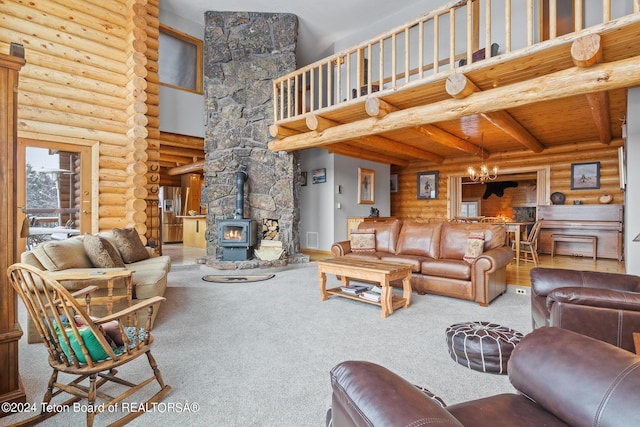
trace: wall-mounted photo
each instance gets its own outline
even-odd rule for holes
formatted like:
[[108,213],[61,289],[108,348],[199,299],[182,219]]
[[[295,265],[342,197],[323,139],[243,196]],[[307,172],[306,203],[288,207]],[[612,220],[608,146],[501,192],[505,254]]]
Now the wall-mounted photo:
[[571,190],[590,189],[600,189],[600,162],[590,162],[588,163],[575,163],[571,165]]
[[427,172],[419,172],[417,175],[417,199],[438,199],[438,171],[429,171]]
[[398,175],[396,174],[391,174],[390,177],[390,192],[393,193],[397,193],[398,191]]
[[323,168],[322,169],[318,169],[312,170],[312,183],[314,184],[321,183],[325,183],[326,181],[326,170],[327,169]]
[[375,188],[374,189],[375,181],[375,171],[368,169],[358,168],[358,204],[373,204],[374,200]]

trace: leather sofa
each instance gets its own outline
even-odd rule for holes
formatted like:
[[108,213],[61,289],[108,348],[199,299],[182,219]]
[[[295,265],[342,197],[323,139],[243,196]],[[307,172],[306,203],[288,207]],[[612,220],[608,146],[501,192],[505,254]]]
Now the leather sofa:
[[538,267],[531,270],[531,305],[532,325],[534,329],[545,326],[553,326],[574,331],[609,343],[630,351],[634,351],[633,332],[640,332],[640,277],[627,274],[547,268]]
[[[31,265],[44,271],[90,272],[104,269],[94,266],[86,250],[83,240],[85,236],[75,236],[67,239],[50,241],[42,243],[32,250],[21,253],[21,262]],[[169,256],[157,256],[152,248],[146,246],[144,250],[148,253],[148,258],[124,264],[126,269],[132,270],[132,304],[156,296],[164,296],[167,285],[167,276],[171,268],[171,260]],[[27,339],[29,343],[37,343],[42,341],[30,318],[27,323]],[[106,280],[93,279],[90,284],[100,287],[91,296],[101,297],[107,294]],[[64,281],[60,283],[71,292],[87,287],[87,281]],[[126,287],[123,279],[115,279],[113,295],[122,295],[126,293]],[[111,241],[115,249],[115,239],[111,232],[102,232],[97,235]],[[99,316],[107,314],[105,308],[100,306],[92,307],[92,313]],[[126,301],[114,304],[113,312],[125,308]],[[152,318],[153,323],[160,307],[155,307]]]
[[331,370],[332,404],[326,423],[335,427],[358,426],[510,426],[626,426],[637,425],[640,415],[637,399],[640,388],[640,357],[604,342],[562,329],[549,327],[537,329],[523,338],[512,353],[508,366],[509,380],[515,389],[513,393],[500,394],[443,407],[434,398],[384,367],[365,361],[349,361],[341,363]]
[[[393,220],[367,221],[359,224],[358,229],[375,230],[375,250],[368,252],[354,252],[351,247],[351,241],[335,242],[330,249],[335,257],[355,257],[412,264],[412,289],[420,294],[430,293],[478,302],[481,306],[486,306],[494,299],[506,291],[506,267],[513,258],[514,253],[507,243],[505,226],[499,224],[483,223],[456,223],[442,222],[434,223]],[[470,234],[480,232],[484,234],[483,253],[473,260],[464,260]]]

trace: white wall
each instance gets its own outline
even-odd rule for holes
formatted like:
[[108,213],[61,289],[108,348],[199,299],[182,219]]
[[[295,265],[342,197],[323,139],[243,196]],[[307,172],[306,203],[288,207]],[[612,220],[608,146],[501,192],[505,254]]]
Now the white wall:
[[627,116],[627,138],[625,143],[627,172],[627,185],[625,193],[625,215],[624,230],[625,260],[626,272],[630,274],[640,275],[640,242],[634,242],[633,240],[640,232],[640,223],[637,219],[640,215],[640,168],[637,166],[640,165],[640,88],[629,89],[628,95]]
[[[300,169],[308,174],[307,185],[302,187],[299,203],[300,211],[300,248],[329,251],[332,244],[336,241],[347,240],[347,217],[369,216],[371,207],[379,209],[380,216],[390,216],[390,169],[389,165],[357,159],[328,153],[325,149],[314,148],[302,152],[300,158]],[[375,173],[374,194],[374,204],[358,204],[358,168],[372,169]],[[321,168],[326,169],[327,183],[312,184],[312,170]],[[307,237],[308,232],[318,232],[318,248],[312,248],[308,246]],[[338,195],[338,186],[342,188]]]
[[[205,137],[204,111],[204,96],[201,94],[197,94],[164,86],[160,86],[160,131],[199,137]],[[160,7],[160,22],[170,27],[199,39],[203,41],[205,28],[203,23],[196,23],[185,19],[169,12],[164,11]]]

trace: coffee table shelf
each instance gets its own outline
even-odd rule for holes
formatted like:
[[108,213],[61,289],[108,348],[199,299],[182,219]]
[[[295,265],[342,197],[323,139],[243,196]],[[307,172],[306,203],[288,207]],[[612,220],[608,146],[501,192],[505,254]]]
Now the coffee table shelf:
[[[347,298],[371,304],[376,305],[382,307],[382,301],[378,302],[366,299],[358,296],[345,293],[341,291],[341,287],[337,287],[335,288],[328,289],[325,291],[329,294]],[[392,298],[392,306],[393,310],[405,307],[406,303],[406,299],[402,297],[394,296]]]
[[[406,264],[372,260],[341,257],[317,261],[321,296],[321,300],[324,301],[333,295],[356,300],[379,306],[381,307],[381,317],[386,318],[395,310],[404,307],[409,307],[411,300],[411,267]],[[351,279],[367,282],[378,283],[382,289],[382,296],[380,302],[368,300],[355,295],[351,295],[341,291],[342,286],[348,286]],[[340,278],[342,285],[336,288],[326,289],[326,274],[334,274]],[[402,279],[403,287],[403,297],[393,297],[390,282]]]

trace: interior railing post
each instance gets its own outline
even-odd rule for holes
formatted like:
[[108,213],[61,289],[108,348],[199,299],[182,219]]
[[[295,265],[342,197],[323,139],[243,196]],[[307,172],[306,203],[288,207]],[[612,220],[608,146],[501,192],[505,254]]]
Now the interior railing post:
[[437,74],[439,71],[439,15],[435,15],[434,18],[434,38],[433,36],[434,43],[433,52],[434,50],[433,59],[433,64],[434,74]]
[[485,18],[486,22],[485,27],[486,25],[485,32],[486,30],[485,40],[486,44],[485,49],[485,58],[490,58],[492,55],[491,47],[492,43],[491,32],[491,0],[486,0],[485,7],[485,11],[486,16]]
[[505,52],[507,53],[511,51],[511,0],[505,0]]
[[549,0],[549,39],[554,39],[557,35],[557,4],[556,0]]

